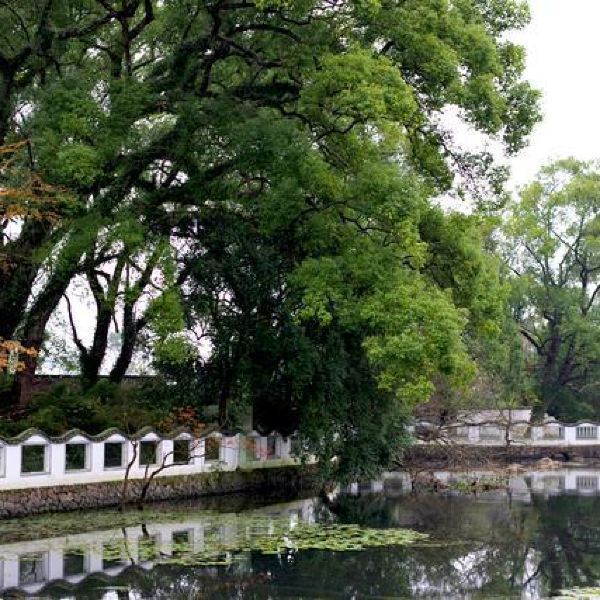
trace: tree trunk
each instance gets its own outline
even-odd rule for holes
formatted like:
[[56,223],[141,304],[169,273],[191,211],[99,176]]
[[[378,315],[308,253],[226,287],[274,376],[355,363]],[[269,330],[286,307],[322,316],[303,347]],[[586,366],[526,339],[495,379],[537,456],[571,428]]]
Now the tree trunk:
[[558,379],[561,343],[562,342],[560,332],[556,326],[552,330],[548,351],[545,356],[540,387],[541,402],[535,406],[532,415],[533,421],[538,423],[542,421],[546,413],[551,413],[556,410],[559,383]]
[[7,339],[12,339],[24,315],[33,284],[40,268],[34,258],[34,254],[46,240],[49,230],[48,224],[41,221],[24,223],[23,230],[18,239],[3,247],[3,253],[7,255],[0,269],[0,313],[2,317],[0,321],[0,337]]
[[[37,357],[27,356],[23,358],[24,365],[24,369],[18,373],[15,377],[11,393],[11,405],[19,409],[24,409],[29,406],[33,392],[35,379],[35,373],[37,365]],[[27,347],[33,348],[39,351],[41,343],[33,345],[29,342]]]
[[220,428],[226,428],[229,424],[228,410],[229,402],[229,382],[223,384],[219,395],[218,410],[218,422]]
[[0,146],[4,145],[10,126],[10,122],[13,108],[12,103],[12,97],[14,73],[0,73]]
[[[48,321],[68,286],[77,269],[76,262],[69,267],[65,266],[54,274],[44,290],[37,298],[26,317],[23,333],[20,340],[24,347],[31,348],[39,352],[43,344],[45,331]],[[24,370],[16,374],[9,401],[12,405],[24,408],[30,404],[35,373],[38,360],[37,356],[26,357]]]
[[136,322],[134,314],[134,307],[133,303],[127,302],[124,307],[122,340],[120,353],[110,373],[109,378],[111,382],[120,383],[124,377],[131,362],[137,339],[138,330],[141,329],[143,321]]
[[94,385],[99,380],[99,373],[106,354],[108,343],[108,336],[113,315],[113,309],[108,307],[99,308],[93,342],[90,350],[80,354],[80,364],[83,387],[88,388]]
[[96,323],[96,329],[94,332],[94,339],[91,349],[84,354],[80,352],[79,361],[81,369],[81,377],[84,388],[89,388],[97,383],[108,345],[108,334],[112,317],[112,311],[103,311],[98,315]]

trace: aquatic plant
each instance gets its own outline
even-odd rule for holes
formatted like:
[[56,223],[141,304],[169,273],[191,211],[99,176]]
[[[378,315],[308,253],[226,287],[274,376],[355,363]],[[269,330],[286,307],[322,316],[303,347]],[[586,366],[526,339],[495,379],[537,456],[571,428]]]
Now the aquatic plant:
[[576,587],[571,589],[565,590],[561,590],[559,596],[555,596],[554,598],[567,600],[575,598],[579,600],[593,600],[600,599],[600,587]]
[[297,526],[287,535],[281,536],[281,532],[271,535],[263,536],[254,540],[253,547],[265,554],[274,554],[286,549],[293,550],[306,550],[311,549],[337,551],[363,550],[370,547],[406,545],[429,538],[426,534],[406,529],[380,529],[366,528],[352,524],[335,524],[325,525],[303,523]]
[[[227,565],[243,559],[244,554],[251,551],[267,554],[288,554],[303,550],[316,550],[342,552],[347,551],[359,551],[373,547],[405,545],[428,539],[428,535],[405,529],[374,529],[352,524],[319,524],[299,523],[291,526],[289,519],[247,515],[226,515],[212,514],[206,523],[201,541],[193,540],[193,531],[183,530],[175,534],[170,542],[160,543],[150,537],[139,542],[139,561],[150,560],[163,564],[177,564],[189,566],[212,565]],[[109,564],[132,558],[128,542],[125,538],[104,545],[102,549],[103,560]]]

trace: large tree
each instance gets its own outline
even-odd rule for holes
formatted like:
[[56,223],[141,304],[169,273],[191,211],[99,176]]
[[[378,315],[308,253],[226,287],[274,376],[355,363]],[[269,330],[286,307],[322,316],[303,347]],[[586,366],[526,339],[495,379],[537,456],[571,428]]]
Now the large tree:
[[[225,425],[231,404],[249,397],[268,427],[273,400],[280,398],[281,418],[295,424],[300,413],[313,444],[325,444],[324,457],[337,452],[336,445],[358,452],[357,431],[371,441],[379,430],[385,443],[396,436],[408,407],[428,396],[439,373],[458,380],[469,371],[462,335],[476,304],[435,266],[435,239],[427,240],[428,217],[442,229],[457,225],[431,209],[428,198],[457,184],[474,193],[497,191],[498,172],[487,157],[463,153],[442,125],[449,110],[514,152],[521,148],[537,116],[537,95],[522,79],[524,51],[506,40],[505,31],[523,26],[529,18],[525,4],[477,0],[377,2],[205,2],[197,0],[93,2],[83,5],[48,0],[12,17],[24,41],[38,31],[49,39],[40,59],[31,63],[30,82],[11,97],[8,134],[31,139],[35,168],[49,184],[70,190],[70,208],[34,242],[25,283],[11,275],[4,287],[22,302],[8,334],[35,348],[40,345],[49,318],[75,276],[85,276],[98,309],[93,344],[78,344],[87,380],[94,380],[106,353],[108,315],[120,309],[128,319],[119,373],[124,373],[139,333],[150,321],[133,309],[138,292],[126,274],[152,264],[155,248],[171,243],[170,260],[162,261],[150,314],[162,349],[171,334],[157,325],[156,310],[182,295],[190,327],[203,326],[214,347],[210,363]],[[62,29],[69,13],[75,25]],[[138,240],[152,240],[147,249]]]

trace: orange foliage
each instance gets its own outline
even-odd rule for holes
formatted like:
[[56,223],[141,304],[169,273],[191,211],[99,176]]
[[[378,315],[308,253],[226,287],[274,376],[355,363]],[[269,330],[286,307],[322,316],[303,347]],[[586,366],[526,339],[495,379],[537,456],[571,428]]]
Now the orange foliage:
[[28,356],[33,357],[37,355],[37,351],[31,348],[27,348],[23,346],[18,342],[13,340],[4,340],[0,337],[0,373],[6,372],[9,368],[17,372],[23,370],[25,366],[23,361],[21,360],[23,356]]
[[[45,183],[33,169],[30,144],[27,140],[12,144],[0,146],[0,231],[5,231],[10,222],[18,222],[25,219],[30,220],[42,221],[52,224],[58,221],[66,205],[70,200],[66,190]],[[9,272],[17,265],[18,260],[15,256],[2,252],[2,246],[6,240],[0,239],[0,271]]]
[[5,187],[0,179],[0,221],[5,222],[19,218],[42,219],[51,222],[58,220],[62,208],[67,198],[66,190],[47,184],[30,168],[25,168],[17,163],[23,160],[22,152],[30,148],[28,140],[12,144],[0,146],[0,176],[4,179],[12,176],[14,183]]
[[158,428],[163,431],[171,431],[179,427],[185,427],[191,430],[194,434],[199,435],[205,427],[205,423],[201,422],[196,411],[193,407],[183,407],[172,410],[172,412],[159,423]]

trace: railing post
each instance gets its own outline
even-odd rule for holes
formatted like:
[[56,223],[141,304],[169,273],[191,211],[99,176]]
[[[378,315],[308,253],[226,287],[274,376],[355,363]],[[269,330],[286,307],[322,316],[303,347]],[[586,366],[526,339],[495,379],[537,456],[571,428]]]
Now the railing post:
[[576,435],[577,425],[564,425],[564,440],[566,444],[573,444],[573,445],[577,444],[577,439]]
[[238,466],[238,445],[239,435],[229,437],[222,437],[223,451],[223,459],[226,464],[228,470],[235,470]]
[[472,425],[468,427],[468,442],[471,444],[476,444],[479,442],[480,438],[480,429],[479,425]]
[[205,468],[205,456],[206,444],[205,439],[193,439],[192,444],[195,449],[193,458],[190,462],[193,466],[193,471],[196,473],[204,472]]
[[166,465],[172,465],[174,462],[173,449],[174,451],[174,441],[171,439],[164,439],[159,442],[160,453],[159,460],[159,464],[162,464],[162,460],[164,459]]
[[60,579],[63,577],[63,571],[64,565],[63,552],[60,550],[52,548],[48,553],[48,581]]
[[50,456],[49,461],[49,475],[58,476],[64,475],[66,471],[66,443],[55,443],[49,445]]
[[279,438],[281,439],[280,454],[280,458],[286,460],[290,459],[291,455],[291,437],[287,436],[289,437],[283,438]]
[[19,560],[18,556],[13,555],[5,558],[3,562],[4,564],[4,576],[3,585],[5,589],[18,588],[19,584]]
[[104,470],[104,443],[102,442],[93,441],[89,444],[91,445],[90,452],[90,473],[97,474],[101,474]]
[[14,444],[16,445],[7,444],[5,447],[5,477],[7,482],[12,482],[16,483],[21,477],[21,444]]

